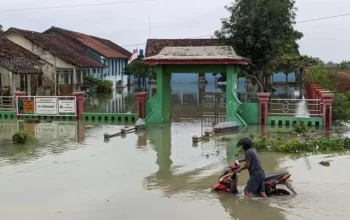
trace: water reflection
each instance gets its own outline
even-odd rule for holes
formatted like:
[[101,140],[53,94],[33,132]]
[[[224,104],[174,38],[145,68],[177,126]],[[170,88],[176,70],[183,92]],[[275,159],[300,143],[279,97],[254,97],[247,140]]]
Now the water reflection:
[[[177,134],[173,131],[171,126],[163,126],[161,127],[153,127],[146,132],[152,147],[156,152],[156,163],[158,167],[157,171],[144,179],[144,187],[149,190],[161,190],[164,196],[167,197],[178,195],[186,195],[186,197],[209,199],[217,198],[220,203],[233,219],[285,219],[282,210],[275,207],[271,207],[268,202],[260,200],[249,200],[229,194],[219,195],[210,192],[210,186],[216,183],[218,175],[228,164],[238,157],[243,157],[243,154],[237,150],[236,145],[238,139],[247,135],[247,131],[233,136],[233,140],[227,143],[214,140],[207,142],[202,142],[194,149],[202,151],[203,158],[194,160],[183,165],[178,161],[176,161],[177,156],[175,152],[179,146],[177,140],[181,134]],[[273,154],[261,154],[265,172],[274,172],[281,171],[279,166],[285,155]],[[239,181],[241,191],[248,178],[248,173],[241,173]],[[213,160],[218,162],[212,163]]]
[[[1,145],[0,152],[0,165],[8,164],[8,163],[12,164],[28,162],[39,158],[47,154],[59,154],[71,149],[76,149],[80,147],[79,143],[84,143],[85,137],[85,126],[80,122],[55,122],[33,123],[28,123],[24,121],[18,121],[15,123],[0,123],[0,141]],[[31,134],[36,138],[37,142],[33,144],[25,145],[14,145],[12,142],[12,136],[15,132],[23,130]]]

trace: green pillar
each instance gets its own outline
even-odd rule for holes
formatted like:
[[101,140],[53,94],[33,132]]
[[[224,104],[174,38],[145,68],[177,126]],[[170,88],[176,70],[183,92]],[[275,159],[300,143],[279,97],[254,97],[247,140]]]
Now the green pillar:
[[227,65],[226,75],[227,73],[226,82],[226,120],[229,122],[233,122],[233,121],[237,123],[241,126],[245,126],[247,125],[245,121],[239,116],[238,111],[239,108],[241,104],[237,97],[236,88],[238,73],[239,69],[238,66],[231,65]]
[[169,73],[163,72],[163,66],[156,66],[157,82],[157,84],[156,95],[151,98],[147,103],[149,110],[148,114],[145,119],[147,124],[155,124],[170,123],[171,121],[171,87],[170,85],[171,73]]

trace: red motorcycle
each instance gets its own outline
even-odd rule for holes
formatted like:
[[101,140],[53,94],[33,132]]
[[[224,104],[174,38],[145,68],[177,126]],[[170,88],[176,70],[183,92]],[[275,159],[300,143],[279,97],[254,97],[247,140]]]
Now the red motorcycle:
[[[246,160],[239,160],[241,161],[236,160],[231,164],[219,178],[217,183],[212,188],[213,191],[218,192],[222,191],[225,192],[231,192],[238,195],[237,185],[238,177],[238,173],[237,171],[240,167],[240,163]],[[283,172],[271,174],[265,174],[265,192],[267,196],[278,195],[290,195],[290,192],[284,189],[278,188],[277,189],[277,185],[285,185],[292,193],[297,194],[293,188],[287,180],[291,177],[291,173],[287,172]]]

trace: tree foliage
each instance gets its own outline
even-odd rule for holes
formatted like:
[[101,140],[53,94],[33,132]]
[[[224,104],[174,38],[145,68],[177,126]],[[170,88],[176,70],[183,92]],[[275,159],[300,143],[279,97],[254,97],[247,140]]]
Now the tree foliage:
[[303,72],[304,68],[316,66],[320,65],[324,65],[324,62],[318,58],[314,57],[310,57],[305,55],[302,56],[294,54],[284,54],[276,59],[275,68],[275,70],[281,72],[290,73],[298,71]]
[[302,38],[302,33],[295,30],[293,26],[295,23],[296,10],[294,0],[236,0],[231,6],[226,6],[226,8],[231,14],[229,18],[222,21],[222,26],[221,30],[215,32],[215,36],[223,41],[227,44],[232,45],[236,51],[238,55],[248,58],[252,61],[249,66],[243,69],[244,73],[247,77],[255,80],[259,87],[260,92],[268,89],[268,77],[275,72],[277,63],[281,56],[285,54],[290,54],[299,55],[298,48],[299,47],[296,41]]
[[147,65],[143,63],[145,62],[139,59],[136,59],[124,68],[124,74],[127,75],[132,75],[139,78],[145,78],[154,76],[155,72],[155,70],[153,66]]
[[96,78],[92,76],[88,76],[84,78],[83,87],[82,85],[82,90],[91,93],[97,93],[101,94],[105,93],[108,94],[112,92],[113,90],[113,82],[108,80]]
[[0,34],[2,34],[4,32],[3,27],[0,23]]

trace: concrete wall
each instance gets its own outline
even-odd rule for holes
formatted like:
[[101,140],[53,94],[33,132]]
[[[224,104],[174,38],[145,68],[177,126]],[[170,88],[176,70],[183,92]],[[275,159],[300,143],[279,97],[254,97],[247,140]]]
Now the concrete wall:
[[259,104],[257,103],[242,103],[240,107],[240,109],[239,114],[246,123],[252,125],[258,125],[259,123]]

